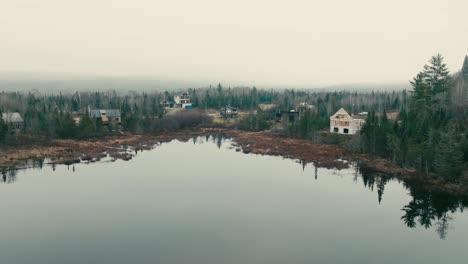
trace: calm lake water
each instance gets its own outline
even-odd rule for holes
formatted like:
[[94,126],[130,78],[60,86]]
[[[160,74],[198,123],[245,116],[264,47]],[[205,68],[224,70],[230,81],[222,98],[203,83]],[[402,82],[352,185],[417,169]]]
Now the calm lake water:
[[236,152],[230,140],[203,137],[186,142],[172,141],[149,151],[140,152],[130,161],[105,161],[89,164],[63,165],[5,172],[0,183],[0,209],[1,213],[0,238],[0,264],[32,263],[36,264],[75,263],[198,263],[209,264],[276,263],[280,264],[315,263],[468,263],[468,216],[461,202],[452,198],[423,192],[383,175],[363,175],[354,168],[339,170],[317,168],[312,164],[302,165],[299,161]]

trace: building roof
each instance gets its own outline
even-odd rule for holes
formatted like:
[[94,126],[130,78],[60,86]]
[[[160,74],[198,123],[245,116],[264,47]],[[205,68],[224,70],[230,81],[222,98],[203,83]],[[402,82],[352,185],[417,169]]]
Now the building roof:
[[94,109],[90,111],[90,117],[94,118],[98,118],[102,116],[102,114],[104,114],[108,117],[114,118],[116,117],[120,117],[121,115],[120,110],[118,109]]
[[363,120],[367,119],[368,113],[369,112],[361,112],[357,114],[354,114],[351,116],[355,119],[363,119]]
[[190,96],[188,92],[185,92],[181,94],[182,95],[176,96],[176,98],[185,99],[190,99]]
[[2,119],[7,123],[19,123],[24,122],[23,118],[21,116],[18,112],[9,112],[7,113],[2,113]]
[[303,102],[299,103],[297,106],[296,104],[296,108],[304,108],[311,109],[315,107],[314,105],[306,103],[307,102]]
[[258,107],[262,110],[264,111],[269,110],[275,107],[277,107],[277,105],[275,104],[268,103],[264,103],[262,104],[258,104]]
[[337,111],[334,115],[329,118],[331,119],[343,119],[352,120],[353,118],[348,114],[344,108],[339,108],[341,109]]
[[235,107],[234,107],[227,105],[229,106],[225,106],[221,107],[222,112],[224,110],[231,110],[236,111],[239,109]]

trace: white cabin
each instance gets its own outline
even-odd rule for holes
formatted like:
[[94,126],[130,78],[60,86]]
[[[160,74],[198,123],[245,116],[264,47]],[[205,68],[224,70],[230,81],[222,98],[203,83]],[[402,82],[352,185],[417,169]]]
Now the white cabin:
[[17,112],[5,112],[7,113],[2,113],[2,118],[4,122],[8,125],[11,132],[15,133],[19,133],[22,129],[24,125],[24,121],[20,114]]
[[177,96],[174,97],[175,105],[177,108],[190,109],[192,108],[192,105],[189,93],[186,92],[181,95]]
[[330,133],[346,134],[353,135],[359,132],[363,125],[364,125],[367,114],[366,112],[360,113],[357,115],[350,116],[343,108],[339,109],[334,115],[330,117]]

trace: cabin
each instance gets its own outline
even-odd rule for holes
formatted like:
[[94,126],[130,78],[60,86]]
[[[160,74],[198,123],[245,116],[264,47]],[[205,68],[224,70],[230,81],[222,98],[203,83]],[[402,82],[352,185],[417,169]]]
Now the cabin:
[[171,102],[167,100],[163,100],[159,103],[165,108],[173,108],[174,106],[174,102]]
[[258,104],[258,107],[263,111],[267,111],[272,109],[278,106],[275,104],[270,103],[266,104],[268,103],[264,103],[262,104]]
[[7,113],[2,113],[2,118],[4,122],[8,125],[11,132],[14,133],[20,133],[24,125],[24,121],[20,114],[17,112],[5,112]]
[[238,108],[234,107],[232,107],[228,105],[229,106],[225,106],[220,109],[220,116],[223,118],[232,118],[237,116],[238,114]]
[[92,109],[94,110],[90,110],[89,114],[90,118],[102,121],[102,124],[106,125],[111,124],[120,124],[121,122],[121,114],[119,109]]
[[386,114],[388,120],[397,120],[399,114],[399,110],[397,109],[387,109],[385,110]]
[[80,124],[83,114],[82,112],[78,111],[72,111],[72,118],[75,124],[76,125],[78,126]]
[[367,112],[363,112],[356,114],[351,115],[346,111],[342,108],[337,111],[334,115],[330,117],[330,133],[345,134],[353,135],[358,133],[364,124],[367,116]]
[[302,102],[297,105],[296,106],[296,111],[298,111],[298,112],[302,110],[310,110],[315,108],[315,106],[307,103],[306,102]]
[[192,109],[192,105],[189,93],[187,92],[185,92],[182,94],[174,97],[175,104],[173,105],[177,108],[190,109]]
[[299,112],[294,109],[292,109],[288,111],[279,111],[276,115],[276,122],[294,122],[299,119]]

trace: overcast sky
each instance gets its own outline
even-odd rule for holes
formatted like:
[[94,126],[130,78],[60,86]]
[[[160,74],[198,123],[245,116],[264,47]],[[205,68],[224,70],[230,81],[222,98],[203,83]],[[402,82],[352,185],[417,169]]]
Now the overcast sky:
[[28,72],[91,75],[136,75],[168,78],[225,81],[242,84],[329,85],[345,83],[405,82],[416,74],[431,56],[439,52],[444,56],[451,71],[459,69],[468,50],[468,0],[394,0],[390,1],[368,0],[289,0],[285,1],[263,0],[125,0],[4,0],[0,6],[0,72]]

